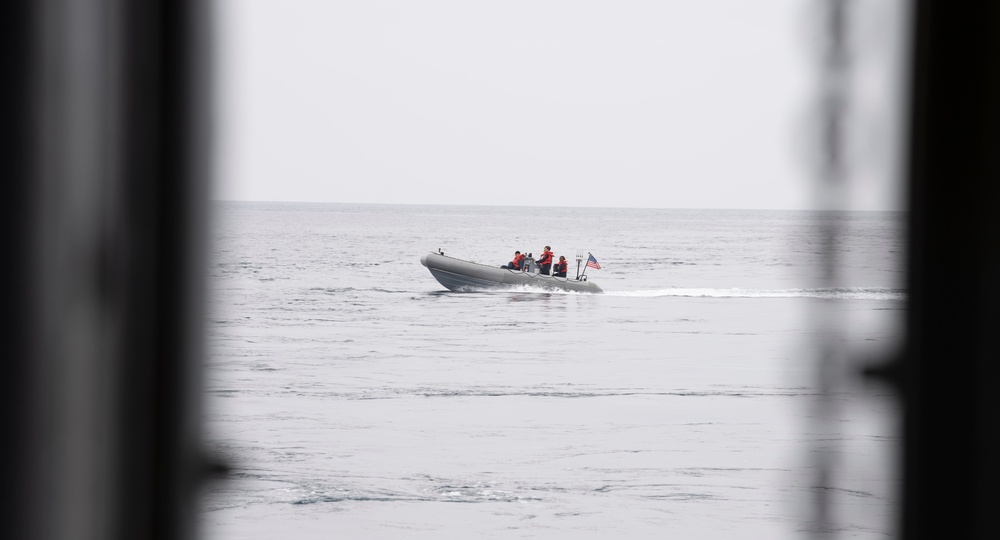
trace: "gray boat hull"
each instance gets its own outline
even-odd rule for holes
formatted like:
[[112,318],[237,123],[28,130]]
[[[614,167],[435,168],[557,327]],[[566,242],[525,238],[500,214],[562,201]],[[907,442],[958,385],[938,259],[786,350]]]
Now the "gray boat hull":
[[552,290],[559,290],[592,293],[603,293],[602,289],[595,283],[567,278],[562,278],[502,268],[475,263],[431,252],[421,257],[421,262],[441,284],[451,291],[461,292],[473,290],[515,288],[524,286]]

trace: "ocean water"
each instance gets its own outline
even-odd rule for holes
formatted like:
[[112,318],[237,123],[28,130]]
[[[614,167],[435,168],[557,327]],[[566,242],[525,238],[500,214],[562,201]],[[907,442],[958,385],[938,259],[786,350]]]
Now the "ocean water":
[[[290,538],[546,538],[883,538],[894,533],[897,404],[885,390],[852,374],[857,368],[891,352],[901,341],[900,319],[904,312],[902,215],[895,213],[538,208],[257,203],[218,203],[211,258],[205,429],[210,448],[230,462],[233,474],[205,491],[202,518],[206,539]],[[448,293],[418,261],[429,250],[487,264],[505,264],[515,249],[538,253],[545,244],[571,259],[591,251],[603,267],[586,273],[606,291],[599,295],[528,290]],[[818,343],[837,343],[836,367],[821,381]],[[827,249],[839,261],[834,274],[823,271]],[[833,244],[823,232],[829,226],[838,232]]]

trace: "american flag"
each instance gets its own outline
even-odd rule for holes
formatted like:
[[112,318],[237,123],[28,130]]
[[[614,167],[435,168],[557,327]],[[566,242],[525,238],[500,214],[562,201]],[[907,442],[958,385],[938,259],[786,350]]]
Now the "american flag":
[[587,263],[587,267],[593,268],[599,270],[602,268],[596,259],[592,254],[589,254],[589,258]]

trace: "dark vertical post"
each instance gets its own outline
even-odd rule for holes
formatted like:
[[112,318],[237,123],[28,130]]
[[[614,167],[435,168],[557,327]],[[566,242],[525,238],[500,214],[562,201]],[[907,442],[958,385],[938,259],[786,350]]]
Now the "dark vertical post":
[[4,241],[0,253],[0,288],[3,292],[0,304],[0,429],[3,443],[0,447],[0,475],[7,485],[8,494],[0,508],[0,538],[26,538],[36,509],[30,507],[36,491],[29,489],[34,479],[25,466],[33,452],[33,419],[27,407],[31,394],[28,384],[31,376],[32,340],[32,304],[30,291],[35,285],[28,261],[32,253],[31,240],[32,159],[31,154],[34,127],[31,114],[33,69],[36,38],[32,24],[34,13],[31,0],[11,0],[0,3],[0,77],[4,81],[3,98],[0,102],[0,231]]
[[121,236],[123,250],[132,256],[124,307],[126,312],[123,348],[127,357],[147,358],[147,362],[121,362],[121,374],[134,383],[123,387],[123,401],[136,405],[121,410],[122,445],[141,444],[142,451],[125,454],[130,474],[121,476],[119,493],[128,498],[141,494],[144,503],[128,521],[122,520],[122,537],[191,538],[197,507],[197,488],[205,469],[198,448],[200,417],[200,365],[202,277],[205,271],[203,256],[209,140],[207,14],[206,2],[165,0],[153,2],[122,2],[122,148],[119,165],[124,179],[120,197],[122,218],[131,232]]
[[984,0],[959,4],[940,0],[921,0],[916,4],[911,93],[909,156],[909,308],[907,318],[907,349],[901,377],[904,400],[904,508],[902,518],[903,537],[910,539],[997,538],[996,510],[1000,505],[1000,360],[1000,3]]
[[178,539],[194,537],[199,484],[208,471],[199,446],[203,258],[208,141],[207,120],[207,3],[196,0],[127,2],[119,0],[13,0],[0,2],[0,39],[5,91],[2,122],[0,229],[9,236],[0,265],[2,336],[0,343],[3,473],[9,495],[0,506],[0,538],[100,540],[146,538]]

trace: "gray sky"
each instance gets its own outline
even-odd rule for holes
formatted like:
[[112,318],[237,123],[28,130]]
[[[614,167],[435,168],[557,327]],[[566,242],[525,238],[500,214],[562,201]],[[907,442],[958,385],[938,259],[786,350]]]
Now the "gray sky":
[[[686,208],[812,208],[815,201],[807,141],[817,118],[819,15],[812,0],[507,1],[501,2],[439,1],[218,0],[217,198],[236,200]],[[893,145],[899,101],[894,84],[899,70],[899,0],[869,0],[858,31],[866,53],[856,57],[855,129],[859,133],[849,207],[860,209],[897,209]]]

